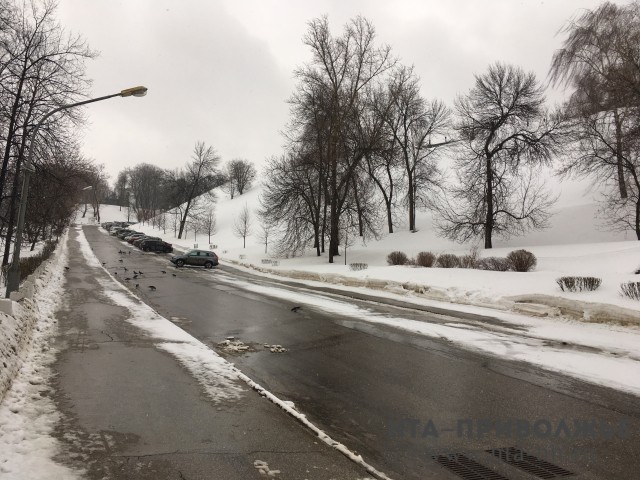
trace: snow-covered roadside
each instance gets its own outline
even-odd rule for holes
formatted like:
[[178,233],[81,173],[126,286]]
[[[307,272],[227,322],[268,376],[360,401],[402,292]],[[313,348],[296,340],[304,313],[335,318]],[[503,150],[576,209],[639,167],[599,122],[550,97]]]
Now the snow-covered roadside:
[[[56,463],[52,460],[59,451],[59,443],[51,435],[59,417],[54,404],[50,398],[48,380],[51,375],[50,365],[55,359],[56,351],[48,345],[55,334],[57,326],[54,314],[61,301],[64,284],[64,268],[68,256],[67,235],[62,238],[43,275],[35,281],[35,293],[33,300],[27,299],[22,300],[24,307],[18,309],[11,332],[22,335],[20,339],[14,335],[13,341],[18,341],[15,352],[9,356],[2,352],[2,361],[19,365],[19,372],[0,404],[0,476],[4,479],[59,479],[70,480],[81,477],[83,472]],[[0,334],[4,336],[13,317],[3,316]]]
[[[346,320],[355,319],[405,330],[420,335],[447,340],[466,348],[513,360],[526,362],[593,383],[603,385],[640,396],[640,328],[604,325],[534,318],[499,311],[495,317],[514,327],[502,325],[489,328],[487,324],[460,323],[441,315],[442,323],[426,322],[378,314],[340,299],[315,294],[311,291],[298,292],[276,286],[265,286],[224,276],[215,276],[215,280],[246,290],[323,310]],[[481,308],[465,307],[468,313],[486,314]]]
[[[291,279],[311,285],[322,286],[330,285],[344,290],[358,291],[362,293],[375,291],[375,295],[382,296],[389,292],[407,297],[413,302],[423,300],[440,303],[456,310],[462,305],[518,312],[542,317],[563,315],[590,322],[604,322],[640,326],[640,306],[637,301],[621,297],[612,303],[614,297],[610,291],[605,295],[590,295],[595,292],[573,293],[565,291],[561,294],[537,293],[534,287],[542,283],[553,283],[558,275],[547,272],[533,272],[527,273],[482,271],[467,269],[417,268],[399,266],[387,268],[384,275],[376,276],[361,272],[326,273],[312,269],[287,270],[260,266],[238,260],[221,260],[221,262],[270,278]],[[483,285],[481,289],[470,285]]]
[[336,441],[308,420],[305,415],[298,410],[293,403],[279,398],[251,379],[207,346],[152,309],[116,280],[108,270],[104,268],[92,250],[83,232],[79,226],[78,239],[81,251],[89,266],[102,269],[110,278],[106,279],[96,278],[103,288],[103,293],[116,304],[129,310],[127,321],[141,330],[157,342],[154,346],[171,354],[197,379],[210,399],[215,402],[240,399],[246,389],[241,385],[244,383],[278,406],[315,433],[321,441],[337,450],[381,480],[391,480],[388,476],[378,470],[346,446]]

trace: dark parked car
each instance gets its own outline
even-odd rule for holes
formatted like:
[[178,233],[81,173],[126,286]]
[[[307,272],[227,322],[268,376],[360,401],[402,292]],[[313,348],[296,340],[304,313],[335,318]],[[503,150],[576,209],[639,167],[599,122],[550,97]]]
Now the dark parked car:
[[134,240],[146,237],[146,234],[138,233],[126,237],[126,241],[131,244],[133,244]]
[[186,265],[199,266],[203,266],[206,268],[211,268],[218,265],[218,257],[213,251],[199,250],[191,250],[185,254],[172,257],[170,261],[178,267],[181,267]]
[[163,240],[159,237],[155,237],[147,235],[145,235],[134,239],[131,243],[135,246],[139,248],[140,248],[142,242],[149,240]]
[[160,252],[169,253],[173,251],[172,245],[168,243],[158,239],[148,239],[141,242],[139,246],[143,251],[147,252],[151,251],[152,252]]

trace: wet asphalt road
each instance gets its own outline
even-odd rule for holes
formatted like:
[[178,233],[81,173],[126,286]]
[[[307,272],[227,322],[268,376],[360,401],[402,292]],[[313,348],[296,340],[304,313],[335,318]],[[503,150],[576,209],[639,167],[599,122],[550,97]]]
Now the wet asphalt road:
[[[460,472],[487,467],[502,475],[493,477],[469,476],[461,478],[529,479],[570,477],[580,479],[640,479],[640,403],[637,397],[589,384],[531,366],[460,349],[445,340],[435,340],[302,305],[297,312],[290,309],[301,304],[247,291],[235,282],[249,280],[254,286],[273,283],[223,266],[211,271],[191,268],[175,269],[164,255],[144,254],[134,249],[126,259],[128,268],[145,271],[137,292],[146,303],[237,365],[243,372],[281,398],[292,401],[310,420],[394,479],[461,479],[441,464],[446,463]],[[84,232],[98,258],[116,271],[123,243],[94,227],[85,227]],[[497,458],[490,450],[514,446],[562,468],[538,462],[526,472]],[[386,314],[436,322],[445,321],[441,315],[367,303],[361,299],[349,298],[346,302]],[[250,345],[250,351],[231,355],[217,345],[230,335]],[[284,353],[271,353],[262,344],[280,344],[288,350]],[[299,291],[293,283],[279,282],[279,287]],[[433,459],[437,454],[455,454],[446,459]],[[513,457],[517,464],[523,455],[517,453]],[[158,288],[154,292],[145,287],[151,284]]]

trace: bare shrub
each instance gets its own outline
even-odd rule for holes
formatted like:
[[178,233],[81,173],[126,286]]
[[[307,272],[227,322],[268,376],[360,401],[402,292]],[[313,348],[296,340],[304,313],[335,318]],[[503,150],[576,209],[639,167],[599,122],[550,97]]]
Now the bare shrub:
[[350,263],[349,266],[350,270],[353,271],[358,271],[365,270],[368,268],[368,264],[366,263]]
[[416,258],[416,265],[419,266],[428,268],[433,267],[436,261],[436,255],[431,252],[419,252]]
[[626,297],[636,300],[640,300],[640,282],[628,282],[620,285],[621,289],[621,294]]
[[405,265],[407,264],[409,260],[407,256],[404,252],[399,251],[395,251],[390,253],[387,257],[387,263],[390,265]]
[[533,269],[537,264],[537,259],[533,253],[523,249],[519,249],[521,250],[516,250],[509,253],[506,258],[511,264],[512,269],[517,272],[527,272]]
[[470,255],[463,255],[459,257],[459,265],[461,268],[465,268],[472,269],[477,267],[478,261]]
[[504,272],[510,270],[511,266],[511,262],[507,258],[503,257],[485,257],[487,258],[480,259],[478,264],[478,268],[485,270],[496,271]]
[[452,254],[444,254],[439,256],[436,263],[438,267],[445,268],[455,268],[460,266],[460,259],[456,255]]
[[589,291],[593,291],[600,287],[602,281],[601,278],[593,277],[564,276],[566,277],[561,277],[556,280],[562,291],[566,291],[573,292],[586,290]]

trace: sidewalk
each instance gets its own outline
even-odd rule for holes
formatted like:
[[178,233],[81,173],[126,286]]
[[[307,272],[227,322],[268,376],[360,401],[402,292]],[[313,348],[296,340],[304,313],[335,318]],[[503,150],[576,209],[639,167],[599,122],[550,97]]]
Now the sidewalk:
[[53,397],[61,417],[54,434],[64,450],[55,460],[79,471],[79,478],[100,479],[228,479],[277,478],[290,480],[315,479],[359,479],[371,477],[364,470],[322,442],[278,407],[232,376],[229,365],[208,348],[142,303],[111,278],[91,254],[80,231],[72,228],[69,238],[69,268],[63,306],[56,314],[59,324],[55,347],[60,351],[54,364]]

